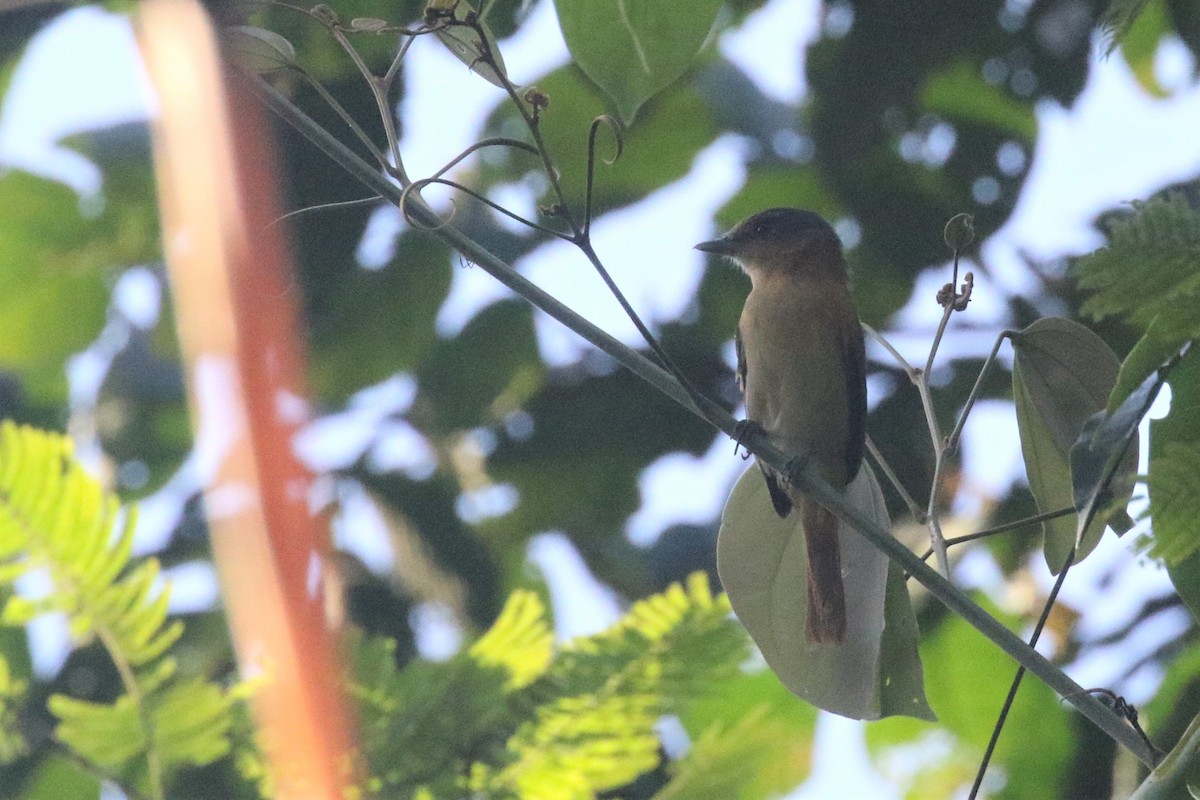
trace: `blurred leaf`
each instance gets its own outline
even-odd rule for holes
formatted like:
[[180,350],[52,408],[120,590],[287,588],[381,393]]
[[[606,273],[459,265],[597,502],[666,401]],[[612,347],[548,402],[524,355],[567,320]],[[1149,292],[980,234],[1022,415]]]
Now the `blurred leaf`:
[[1138,446],[1135,439],[1140,421],[1149,410],[1166,377],[1166,369],[1150,376],[1110,414],[1102,410],[1085,423],[1079,439],[1070,452],[1071,473],[1074,490],[1074,504],[1078,514],[1079,535],[1083,536],[1083,528],[1096,520],[1112,520],[1113,515],[1122,512],[1128,504],[1136,471]]
[[1178,354],[1184,341],[1175,336],[1163,336],[1157,317],[1150,325],[1146,332],[1127,355],[1121,365],[1116,384],[1109,398],[1107,409],[1110,413],[1114,412],[1128,396],[1150,376],[1166,363]]
[[[714,139],[716,131],[698,94],[691,87],[681,86],[668,91],[647,106],[638,125],[623,133],[625,145],[621,159],[610,165],[604,161],[611,158],[613,147],[610,131],[601,130],[597,137],[594,198],[596,216],[616,206],[629,204],[687,174],[698,151]],[[602,100],[576,69],[569,66],[557,69],[534,82],[550,99],[550,107],[540,115],[540,127],[545,144],[561,174],[560,179],[569,207],[578,215],[582,213],[586,179],[588,131],[592,121],[603,108]],[[493,156],[481,162],[480,181],[485,188],[524,180],[529,173],[541,174],[541,162],[527,153],[506,148],[493,148]],[[526,137],[524,126],[512,104],[505,102],[490,114],[485,125],[485,135]],[[543,203],[557,201],[547,190],[539,200]]]
[[[1200,485],[1196,482],[1200,473],[1200,358],[1193,344],[1167,377],[1171,388],[1171,408],[1168,416],[1151,421],[1149,478],[1150,512],[1153,523],[1153,543],[1151,553],[1162,558],[1170,565],[1177,565],[1200,550],[1200,535],[1195,522],[1200,518]],[[1183,585],[1177,579],[1176,587],[1194,609],[1197,603],[1195,594],[1200,588],[1197,584]]]
[[[901,580],[889,590],[889,559],[843,523],[839,534],[847,607],[846,640],[836,644],[816,644],[805,641],[807,560],[799,515],[781,520],[773,510],[762,474],[753,465],[742,475],[726,503],[717,545],[718,571],[737,616],[750,633],[774,672],[791,691],[819,708],[855,719],[874,719],[899,713],[929,719],[933,717],[925,699],[916,645],[919,637],[909,598]],[[890,526],[882,495],[871,469],[865,465],[847,491],[847,499],[886,528]]]
[[1196,621],[1200,621],[1200,549],[1173,564],[1167,563],[1166,568],[1173,585]]
[[709,35],[721,4],[718,0],[699,0],[684,6],[670,6],[648,0],[555,0],[560,26],[574,62],[612,99],[624,124],[631,125],[639,109],[647,100],[683,74],[694,61]]
[[1179,341],[1200,336],[1200,317],[1194,310],[1200,302],[1200,212],[1192,208],[1182,193],[1169,192],[1148,201],[1134,203],[1132,211],[1112,220],[1109,230],[1109,245],[1079,260],[1074,268],[1080,287],[1093,292],[1081,310],[1097,319],[1120,315],[1144,330],[1153,323],[1160,338],[1177,337]]
[[984,80],[981,66],[975,60],[958,62],[929,78],[921,93],[920,100],[928,110],[952,121],[981,123],[1031,145],[1036,140],[1037,122],[1032,107],[1027,103],[1018,101],[1010,94]]
[[[934,632],[926,635],[922,653],[931,702],[943,727],[982,754],[1013,677],[1016,663],[959,617],[950,614]],[[1067,713],[1048,686],[1037,680],[1026,680],[1017,695],[992,763],[1002,766],[1007,779],[996,798],[1058,798],[1063,777],[1062,765],[1067,762],[1073,747]],[[1021,623],[983,599],[976,598],[983,608],[1011,627]],[[977,758],[967,775],[972,775],[978,763]]]
[[63,800],[67,798],[74,800],[101,800],[101,782],[85,772],[83,768],[63,756],[54,754],[49,756],[39,765],[33,778],[20,795],[21,800]]
[[1189,795],[1194,798],[1200,788],[1197,771],[1197,763],[1200,759],[1200,716],[1197,716],[1174,747],[1153,770],[1129,800],[1176,800]]
[[[1014,350],[1013,389],[1022,448],[1030,486],[1042,513],[1075,505],[1069,455],[1088,418],[1105,407],[1117,377],[1120,362],[1112,351],[1095,333],[1078,323],[1060,318],[1043,318],[1011,336]],[[1077,535],[1077,515],[1069,515],[1043,523],[1046,562],[1054,575],[1061,569],[1072,549],[1076,547],[1075,562],[1082,560],[1098,544],[1106,521],[1098,517],[1081,537]],[[1131,473],[1137,468],[1137,447],[1131,447],[1122,468]],[[1115,505],[1123,507],[1129,495],[1118,495]]]
[[523,300],[503,300],[485,308],[471,320],[457,337],[437,341],[417,369],[419,391],[409,417],[423,429],[446,433],[496,422],[521,405],[541,384],[545,367],[540,359],[533,327],[532,307]]
[[296,52],[294,46],[286,38],[272,31],[252,26],[233,26],[222,31],[222,38],[232,48],[235,60],[244,68],[254,72],[268,72],[296,65]]
[[343,403],[351,394],[398,372],[413,370],[436,343],[435,318],[451,286],[452,270],[446,249],[431,236],[415,230],[400,237],[394,257],[379,270],[355,268],[328,286],[321,313],[313,322],[312,376],[317,393],[329,403]]
[[1143,10],[1152,4],[1153,0],[1110,0],[1107,8],[1100,20],[1100,27],[1110,37],[1107,49],[1107,54],[1111,54],[1114,49],[1120,46],[1133,29],[1136,22],[1143,16]]
[[[495,86],[503,88],[507,75],[501,51],[487,23],[481,19],[477,19],[480,33],[470,26],[462,24],[452,24],[436,29],[435,35],[454,55],[474,72]],[[465,0],[455,0],[451,3],[441,3],[442,8],[447,7],[454,20],[460,23],[470,14],[476,13],[474,7]],[[490,54],[495,67],[484,59],[484,54]],[[435,7],[440,4],[434,1],[430,6]]]
[[637,597],[649,591],[643,552],[633,547],[623,535],[625,521],[639,508],[639,472],[657,458],[671,452],[683,451],[698,455],[712,445],[712,429],[598,353],[579,366],[552,371],[538,393],[524,404],[522,417],[532,430],[503,437],[487,465],[492,480],[513,485],[521,501],[510,514],[484,522],[483,527],[494,538],[517,543],[540,531],[559,530],[571,537],[603,581],[618,579],[619,589]]
[[690,737],[694,740],[713,727],[721,727],[726,721],[756,714],[758,709],[765,709],[764,726],[775,733],[771,741],[763,744],[753,762],[757,765],[756,778],[743,785],[741,793],[730,795],[745,800],[755,800],[784,793],[798,785],[812,770],[812,748],[817,709],[790,692],[769,669],[758,665],[752,672],[743,671],[712,686],[713,691],[698,699],[680,717]]
[[[761,772],[774,761],[788,756],[789,725],[769,714],[769,707],[761,705],[752,709],[732,725],[714,725],[707,728],[692,744],[685,757],[671,766],[672,780],[654,796],[654,800],[725,800],[769,796],[764,790]],[[795,788],[793,784],[770,787],[770,796]]]
[[423,481],[412,480],[399,473],[374,473],[360,467],[350,473],[367,489],[371,500],[379,504],[395,552],[407,554],[402,563],[397,564],[397,577],[413,595],[423,600],[437,599],[466,614],[472,624],[483,627],[492,624],[499,612],[504,594],[497,553],[492,543],[484,540],[460,518],[455,507],[460,488],[454,479],[441,472]]
[[[1169,30],[1166,14],[1161,0],[1139,1],[1137,5],[1141,9],[1132,24],[1114,21],[1110,33],[1112,37],[1108,51],[1110,56],[1114,45],[1119,45],[1122,54],[1138,82],[1147,93],[1159,98],[1168,97],[1168,92],[1161,87],[1156,79],[1154,67],[1159,44]],[[1118,0],[1110,6],[1108,15],[1116,14],[1121,6],[1129,5],[1128,0]]]
[[97,236],[99,224],[80,217],[78,197],[65,186],[13,169],[0,177],[0,207],[7,209],[0,219],[0,287],[0,316],[4,321],[4,334],[0,339],[0,363],[20,374],[29,393],[39,402],[62,402],[66,391],[65,363],[68,356],[82,349],[101,331],[108,302],[105,273],[101,270],[120,262],[104,237]]

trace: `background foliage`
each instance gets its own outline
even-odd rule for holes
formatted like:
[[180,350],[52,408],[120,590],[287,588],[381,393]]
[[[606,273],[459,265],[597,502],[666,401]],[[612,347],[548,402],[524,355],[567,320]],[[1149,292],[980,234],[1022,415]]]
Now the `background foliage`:
[[[425,233],[401,225],[386,265],[365,270],[357,249],[376,207],[365,203],[298,216],[292,223],[318,414],[356,409],[355,393],[398,375],[412,381],[414,398],[384,413],[372,436],[333,474],[345,494],[365,489],[407,560],[401,577],[362,575],[350,591],[355,617],[367,630],[397,638],[394,657],[404,663],[417,652],[407,612],[430,599],[446,603],[470,633],[490,629],[514,588],[548,592],[525,558],[530,538],[547,530],[563,532],[598,578],[630,604],[712,565],[716,523],[669,529],[650,547],[631,544],[624,527],[642,505],[638,479],[669,453],[704,454],[713,432],[598,354],[551,367],[538,352],[534,313],[521,300],[503,299],[485,308],[454,336],[438,336],[435,322],[457,270],[469,268]],[[802,65],[809,93],[796,107],[770,98],[714,47],[657,96],[609,104],[585,58],[531,80],[551,98],[543,129],[571,201],[582,200],[587,124],[607,108],[632,119],[622,160],[598,175],[597,213],[629,208],[687,173],[700,150],[730,132],[745,141],[746,182],[712,220],[720,229],[761,208],[778,205],[810,207],[858,234],[848,253],[863,321],[888,331],[925,269],[945,260],[939,227],[953,213],[970,210],[981,241],[1007,221],[1029,172],[1038,138],[1037,104],[1075,102],[1087,79],[1093,36],[1104,24],[1127,34],[1118,50],[1147,91],[1161,95],[1152,66],[1156,45],[1170,35],[1200,56],[1200,19],[1187,1],[1114,4],[1052,0],[919,3],[898,15],[889,3],[831,3]],[[81,433],[101,453],[122,498],[151,496],[175,476],[191,450],[169,309],[148,326],[113,299],[113,287],[137,268],[159,281],[159,245],[145,127],[140,124],[83,134],[63,143],[94,161],[104,176],[103,203],[84,204],[62,185],[17,169],[0,174],[0,417]],[[1036,288],[1003,296],[1010,328],[1024,328],[1045,313],[1087,319],[1121,357],[1138,344],[1117,382],[1131,391],[1196,332],[1196,189],[1115,213],[1104,221],[1112,243],[1072,274],[1063,263],[1035,264]],[[626,714],[680,713],[694,743],[689,758],[666,765],[645,739],[637,763],[653,769],[622,796],[652,796],[671,770],[675,796],[759,796],[799,782],[810,764],[814,714],[785,694],[769,673],[711,675],[707,693],[684,708],[623,709]],[[949,733],[946,755],[908,777],[911,796],[941,796],[970,780],[1010,673],[1009,665],[965,624],[917,596],[931,704],[941,724],[891,719],[869,728],[870,753],[883,771],[894,748]],[[0,787],[16,796],[96,796],[96,784],[53,749],[45,697],[64,690],[82,701],[112,702],[120,693],[118,675],[97,646],[77,648],[53,679],[34,678],[22,629],[5,629],[0,638],[7,669],[0,686],[29,683],[14,711],[29,748],[2,769]],[[998,796],[1111,794],[1117,752],[1038,686],[1025,687],[997,760],[1008,778]],[[660,340],[701,391],[732,408],[738,399],[724,351],[746,292],[742,276],[711,264],[681,317],[659,326]],[[1184,495],[1196,481],[1200,434],[1182,406],[1152,427],[1150,501],[1156,524],[1152,556],[1165,558],[1177,586],[1200,585],[1194,516],[1154,499]],[[339,47],[310,19],[285,7],[254,14],[225,3],[213,8],[228,23],[254,21],[290,39],[306,66],[378,142],[383,136],[372,98]],[[875,361],[870,432],[905,484],[919,497],[929,490],[933,467],[918,400],[894,365]],[[1143,711],[1151,737],[1165,748],[1183,732],[1200,697],[1194,625],[1127,668],[1162,670],[1163,686]],[[303,208],[362,198],[362,188],[291,129],[278,127],[291,207]],[[219,610],[187,614],[179,669],[191,675],[229,679],[232,665]],[[1174,593],[1148,599],[1118,630],[1090,639],[1067,610],[1052,621],[1066,661],[1120,646],[1146,622],[1183,602]],[[459,202],[455,222],[510,262],[546,243],[542,234],[512,230],[476,203]],[[64,10],[50,3],[7,13],[0,28],[0,88],[7,83],[29,37]],[[983,543],[1013,585],[1028,588],[1029,554],[1041,560],[1039,528],[1033,526]],[[515,150],[482,161],[459,177],[485,193],[530,180],[536,160]],[[166,568],[205,558],[204,523],[191,502],[157,555]],[[946,356],[938,376],[937,410],[946,420],[962,406],[983,359]],[[231,756],[177,778],[173,798],[246,791]],[[88,346],[112,361],[95,396],[68,398],[67,360]],[[409,470],[381,470],[370,454],[399,430],[418,435],[428,456]],[[343,19],[375,16],[401,25],[421,18],[422,3],[359,1],[331,5]],[[1018,482],[974,528],[1034,513],[1033,496]],[[309,84],[284,82],[296,102],[331,130],[345,129]],[[524,4],[495,2],[487,22],[502,45],[529,12]],[[480,136],[513,135],[514,114],[497,90]],[[387,69],[393,39],[362,34],[354,41],[374,70]],[[1172,373],[1173,397],[1199,405],[1194,357]],[[471,777],[488,787],[519,780],[528,742],[510,765]],[[495,486],[516,500],[500,514],[463,514]],[[475,716],[482,747],[496,746],[482,716],[506,695],[501,674]],[[762,3],[741,0],[722,7],[718,24],[737,27]],[[1009,400],[1011,383],[1001,366],[983,385],[985,398]],[[755,742],[779,758],[750,773],[742,756]],[[905,505],[885,484],[892,519],[906,519]],[[575,653],[572,680],[587,673],[586,659]],[[450,673],[417,660],[414,668],[444,677]]]

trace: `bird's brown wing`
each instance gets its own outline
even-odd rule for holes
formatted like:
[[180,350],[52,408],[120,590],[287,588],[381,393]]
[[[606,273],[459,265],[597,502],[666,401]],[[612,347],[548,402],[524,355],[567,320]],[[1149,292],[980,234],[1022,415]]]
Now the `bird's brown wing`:
[[847,484],[855,478],[862,462],[865,445],[867,406],[865,346],[861,324],[853,313],[846,320],[842,333],[841,350],[846,387],[849,426],[846,450]]
[[739,325],[735,330],[735,347],[737,363],[736,368],[736,381],[739,391],[744,395],[745,394],[747,369],[745,349],[743,343]]
[[[774,509],[780,518],[788,517],[793,505],[791,500],[778,479],[769,469],[760,462],[759,466],[762,471]],[[737,384],[744,397],[747,380],[747,361],[739,325],[735,332],[735,346],[737,362],[736,371],[736,378]]]

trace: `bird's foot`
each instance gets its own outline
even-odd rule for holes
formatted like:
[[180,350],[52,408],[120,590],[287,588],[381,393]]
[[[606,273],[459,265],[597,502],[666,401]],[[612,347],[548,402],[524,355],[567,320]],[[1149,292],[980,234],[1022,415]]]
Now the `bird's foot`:
[[807,454],[802,454],[793,456],[787,461],[784,471],[784,476],[787,482],[792,486],[799,486],[799,477],[807,468],[810,458]]
[[[739,448],[743,448],[746,440],[756,435],[765,436],[765,431],[759,423],[749,419],[745,419],[735,422],[733,438],[735,442],[735,446],[734,453],[737,454]],[[748,459],[751,455],[748,451],[742,454],[743,460]]]

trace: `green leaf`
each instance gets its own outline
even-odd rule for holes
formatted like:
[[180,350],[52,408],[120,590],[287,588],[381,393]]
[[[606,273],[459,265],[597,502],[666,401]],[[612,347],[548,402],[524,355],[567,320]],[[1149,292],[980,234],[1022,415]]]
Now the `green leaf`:
[[1100,411],[1086,422],[1080,436],[1070,454],[1071,471],[1074,490],[1074,504],[1078,514],[1078,535],[1096,519],[1109,519],[1128,505],[1136,463],[1136,439],[1138,426],[1154,401],[1166,377],[1166,370],[1150,376],[1111,413]]
[[1169,576],[1177,592],[1196,620],[1200,621],[1200,550],[1196,550],[1189,556],[1173,564],[1169,563],[1165,566]]
[[720,0],[700,0],[684,5],[665,4],[651,0],[554,0],[564,38],[574,61],[613,101],[624,124],[631,125],[639,108],[650,98],[682,75],[694,61],[708,37],[721,5]]
[[553,635],[546,622],[544,605],[536,593],[525,590],[517,590],[512,593],[492,628],[470,648],[469,653],[477,661],[486,666],[500,666],[510,674],[508,689],[522,688],[543,675],[548,667],[552,655]]
[[[1011,336],[1014,350],[1013,391],[1022,448],[1030,486],[1040,511],[1047,512],[1075,504],[1069,455],[1089,418],[1105,407],[1117,378],[1120,363],[1110,348],[1094,333],[1079,323],[1059,318],[1043,318]],[[1098,544],[1107,520],[1098,516],[1081,535],[1078,531],[1077,515],[1068,515],[1043,523],[1045,557],[1050,570],[1057,575],[1074,547],[1076,561],[1082,560]],[[1137,446],[1130,448],[1122,465],[1122,475],[1131,475],[1137,466]],[[1113,506],[1123,508],[1132,490],[1131,482],[1122,503],[1119,495]]]
[[1131,212],[1114,217],[1109,227],[1109,245],[1079,260],[1074,268],[1080,286],[1095,293],[1083,306],[1083,311],[1098,319],[1119,316],[1144,329],[1154,323],[1160,338],[1176,337],[1179,341],[1200,337],[1200,315],[1194,312],[1200,302],[1200,212],[1190,206],[1186,198],[1178,192],[1168,192],[1149,201],[1134,203]]
[[1197,781],[1197,766],[1200,761],[1200,716],[1196,716],[1175,746],[1155,768],[1131,797],[1130,800],[1176,800],[1186,796],[1197,797],[1195,789],[1200,788],[1200,781]]
[[[1200,357],[1193,343],[1167,376],[1171,389],[1171,407],[1168,416],[1151,421],[1150,442],[1151,453],[1148,484],[1153,534],[1151,553],[1164,559],[1168,565],[1177,565],[1200,551],[1200,535],[1195,522],[1200,518],[1200,492],[1197,488],[1197,477],[1200,473]],[[1184,585],[1176,578],[1176,586],[1186,600],[1190,594],[1193,602],[1200,587],[1195,584]]]
[[1178,355],[1182,346],[1188,340],[1175,336],[1167,336],[1162,333],[1162,326],[1156,318],[1128,354],[1121,365],[1116,384],[1109,398],[1107,408],[1110,413],[1114,412],[1129,395],[1143,383],[1145,379],[1157,371],[1166,363]]
[[920,99],[926,110],[952,121],[981,123],[1027,143],[1035,142],[1037,134],[1037,121],[1032,107],[1015,99],[1003,89],[984,80],[980,65],[972,61],[959,61],[940,73],[930,76],[922,90]]
[[[1113,31],[1109,52],[1111,56],[1112,44],[1119,44],[1121,53],[1138,82],[1146,92],[1157,98],[1166,98],[1169,93],[1159,85],[1155,75],[1155,62],[1160,42],[1170,31],[1165,9],[1162,2],[1146,2],[1139,0],[1140,11],[1130,24],[1121,22],[1122,32]],[[1123,4],[1119,1],[1110,6],[1110,12]],[[1108,21],[1107,16],[1102,25]]]
[[[8,597],[3,618],[8,624],[24,621],[32,610],[64,613],[76,639],[98,638],[121,669],[125,692],[111,703],[94,703],[54,694],[48,701],[49,710],[60,719],[55,735],[82,758],[109,771],[119,772],[150,752],[167,771],[183,764],[204,765],[227,753],[231,700],[220,688],[195,680],[184,683],[173,682],[176,662],[165,652],[182,634],[182,622],[167,619],[168,589],[159,589],[159,567],[153,558],[130,564],[135,516],[133,509],[121,510],[115,496],[107,494],[72,456],[70,439],[0,421],[0,559],[20,554],[25,569],[44,569],[55,589],[33,604],[16,595]],[[8,570],[3,577],[12,582],[20,571]]]
[[[837,645],[808,643],[805,636],[807,559],[799,514],[781,520],[772,509],[765,482],[757,467],[750,467],[737,482],[724,510],[717,548],[718,571],[735,612],[750,633],[772,670],[791,691],[819,708],[856,719],[874,719],[893,714],[933,718],[924,696],[920,661],[916,654],[917,628],[906,590],[889,577],[889,560],[843,522],[839,532],[848,621],[845,641]],[[890,525],[881,491],[870,468],[865,465],[847,491],[847,499],[886,528]]]
[[[470,25],[463,24],[468,15],[476,15],[473,6],[464,0],[456,0],[452,3],[442,2],[429,3],[431,7],[440,5],[445,8],[453,21],[449,24],[436,30],[436,36],[457,58],[486,80],[499,87],[504,88],[507,75],[501,52],[491,31],[483,19],[476,20],[479,31]],[[485,59],[485,55],[490,55],[495,67]]]
[[1100,27],[1110,38],[1107,50],[1108,55],[1129,35],[1135,24],[1142,15],[1142,11],[1151,4],[1151,0],[1112,0],[1100,21]]
[[[688,174],[697,153],[716,137],[716,126],[694,87],[682,84],[666,92],[642,114],[636,127],[624,132],[625,149],[620,159],[610,164],[600,159],[610,159],[613,152],[611,134],[606,128],[598,133],[595,170],[594,205],[597,215],[614,207],[629,204]],[[577,213],[581,212],[585,193],[588,129],[604,102],[595,88],[575,67],[565,66],[538,78],[535,85],[550,98],[550,106],[540,116],[540,132],[561,173],[560,180],[568,206]],[[482,186],[486,188],[524,180],[528,174],[543,175],[541,161],[528,153],[510,148],[491,148],[479,167]],[[512,103],[502,102],[489,116],[484,129],[488,136],[511,136],[525,127]],[[539,199],[542,204],[557,202],[548,189]]]
[[296,65],[296,52],[292,43],[282,36],[272,31],[252,26],[233,26],[222,31],[222,37],[231,48],[238,63],[250,71],[262,73],[289,67]]
[[545,368],[538,354],[531,307],[523,301],[505,300],[488,306],[472,319],[457,337],[436,343],[418,370],[419,391],[410,416],[424,429],[450,432],[496,421],[526,400],[541,383]]

